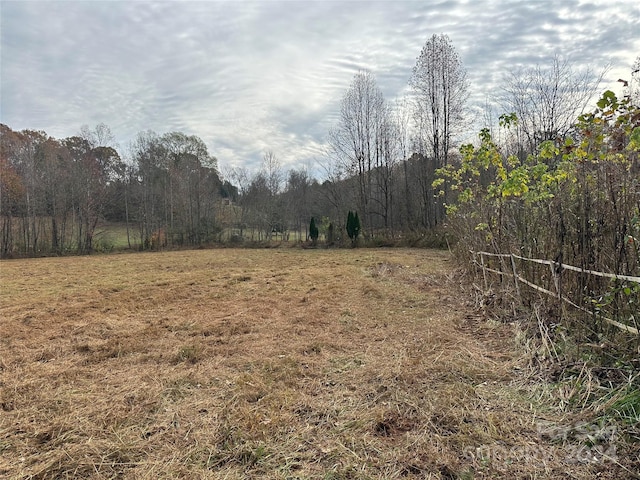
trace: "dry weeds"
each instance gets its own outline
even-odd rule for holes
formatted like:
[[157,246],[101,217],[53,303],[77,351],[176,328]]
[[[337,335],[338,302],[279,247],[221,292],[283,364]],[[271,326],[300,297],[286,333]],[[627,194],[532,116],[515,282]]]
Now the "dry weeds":
[[271,479],[460,478],[620,478],[633,467],[625,460],[570,463],[567,440],[538,433],[540,422],[560,426],[576,422],[542,395],[535,400],[531,390],[518,379],[519,361],[512,326],[478,320],[455,285],[447,253],[418,250],[218,250],[6,261],[0,264],[0,477],[17,478],[267,478]]

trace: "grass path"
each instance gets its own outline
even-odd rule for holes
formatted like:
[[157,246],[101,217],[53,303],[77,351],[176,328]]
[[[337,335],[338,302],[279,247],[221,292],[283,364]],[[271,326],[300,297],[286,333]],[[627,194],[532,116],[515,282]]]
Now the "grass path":
[[517,378],[521,365],[512,327],[478,319],[453,279],[451,259],[447,253],[421,250],[235,250],[231,249],[5,261],[0,264],[0,478],[267,478],[271,479],[464,478],[621,478],[613,463],[569,463],[567,446],[554,435],[540,435],[540,424],[565,425],[571,420],[558,414],[551,403]]

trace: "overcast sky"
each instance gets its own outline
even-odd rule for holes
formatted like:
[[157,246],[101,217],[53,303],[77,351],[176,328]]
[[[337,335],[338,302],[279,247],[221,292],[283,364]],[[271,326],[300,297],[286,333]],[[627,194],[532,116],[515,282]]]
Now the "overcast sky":
[[43,1],[0,1],[1,108],[0,121],[15,130],[39,129],[59,139],[77,134],[82,125],[108,124],[117,138],[122,154],[139,131],[152,130],[159,134],[177,130],[202,138],[223,169],[233,166],[257,168],[266,150],[271,150],[286,168],[305,166],[316,171],[315,161],[323,157],[328,130],[336,121],[341,98],[359,69],[371,70],[388,101],[403,94],[422,46],[434,34],[447,33],[468,72],[472,105],[479,106],[499,93],[503,75],[514,68],[548,64],[556,53],[568,58],[575,67],[590,66],[597,70],[611,66],[601,89],[622,90],[617,78],[629,78],[633,62],[640,53],[640,3],[635,0],[578,1],[574,0],[483,0],[359,1],[198,1]]

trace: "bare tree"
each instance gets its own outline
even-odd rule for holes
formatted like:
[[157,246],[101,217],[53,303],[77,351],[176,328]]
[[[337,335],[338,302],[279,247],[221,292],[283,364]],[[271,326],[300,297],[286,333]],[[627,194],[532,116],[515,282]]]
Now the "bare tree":
[[[323,170],[325,179],[319,192],[322,197],[323,202],[329,206],[326,210],[330,218],[342,220],[343,212],[346,212],[348,207],[350,194],[345,187],[347,175],[348,173],[345,168],[344,162],[339,158],[335,148],[329,145],[323,160],[318,163]],[[329,131],[329,143],[332,143],[331,137],[335,132]]]
[[116,148],[117,146],[116,139],[109,126],[104,123],[98,123],[94,129],[90,129],[88,125],[84,125],[81,127],[79,136],[88,142],[91,147],[95,148],[100,146]]
[[402,168],[395,178],[396,196],[399,200],[395,206],[400,208],[395,216],[396,220],[403,229],[410,229],[414,227],[415,221],[414,182],[412,178],[413,174],[409,160],[411,145],[411,138],[413,134],[411,127],[412,112],[410,99],[406,96],[396,100],[391,111],[392,120],[395,130],[395,142],[397,159],[399,160]]
[[298,170],[293,169],[289,171],[286,190],[284,193],[284,198],[288,217],[295,232],[296,237],[300,235],[303,230],[306,231],[309,225],[308,222],[311,216],[310,207],[310,194],[311,180],[306,169],[302,168]]
[[378,86],[374,76],[369,72],[359,72],[355,76],[349,89],[345,94],[342,101],[338,125],[331,131],[329,141],[333,152],[343,164],[344,171],[357,178],[357,203],[362,217],[370,229],[373,224],[373,211],[371,203],[373,196],[373,170],[380,164],[382,151],[381,144],[381,136],[387,112],[382,92]]
[[506,111],[515,113],[518,119],[517,142],[520,146],[519,154],[521,158],[534,151],[541,141],[563,139],[572,129],[576,119],[585,109],[596,94],[602,79],[607,69],[597,74],[590,68],[575,71],[567,59],[563,59],[556,55],[548,66],[537,65],[534,67],[510,71],[506,78],[500,103]]
[[274,196],[279,194],[282,187],[283,179],[283,174],[281,165],[274,152],[268,149],[263,155],[262,170],[264,173],[267,180],[269,192]]
[[131,156],[136,174],[133,177],[133,202],[136,209],[135,216],[139,223],[141,246],[145,248],[149,247],[153,235],[165,222],[165,202],[164,195],[168,181],[166,171],[163,164],[165,155],[160,138],[154,131],[140,132],[130,146]]
[[395,169],[402,151],[401,134],[401,128],[395,121],[388,106],[382,108],[380,120],[377,125],[378,129],[376,136],[376,147],[374,177],[375,187],[372,197],[375,203],[373,212],[381,218],[384,229],[389,233],[392,226],[392,218],[394,194],[393,187]]
[[269,150],[264,153],[261,171],[256,180],[260,180],[255,184],[260,185],[262,180],[264,181],[264,187],[266,187],[263,203],[264,215],[264,228],[266,238],[270,240],[273,233],[284,233],[285,228],[280,195],[284,177],[281,164],[273,151]]
[[415,117],[417,130],[416,147],[417,152],[422,155],[424,167],[422,174],[423,196],[425,214],[424,223],[426,227],[435,227],[444,217],[444,208],[441,200],[432,208],[434,202],[432,184],[435,169],[446,166],[449,162],[450,153],[456,133],[456,129],[462,125],[464,120],[463,116],[465,104],[468,97],[466,72],[459,57],[447,35],[442,34],[432,36],[425,44],[414,68],[409,84],[413,90],[415,102]]

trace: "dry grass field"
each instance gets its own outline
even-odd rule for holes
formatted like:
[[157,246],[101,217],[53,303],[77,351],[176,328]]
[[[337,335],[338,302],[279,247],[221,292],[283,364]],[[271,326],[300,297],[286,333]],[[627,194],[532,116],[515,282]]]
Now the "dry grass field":
[[[512,326],[479,319],[457,286],[449,253],[420,250],[246,250],[224,249],[23,260],[0,262],[0,478],[120,478],[143,479],[172,478],[364,479],[425,478],[621,478],[627,475],[622,457],[615,461],[572,462],[566,431],[580,419],[558,410],[547,391],[520,379],[523,363]],[[545,435],[540,425],[552,425]]]

